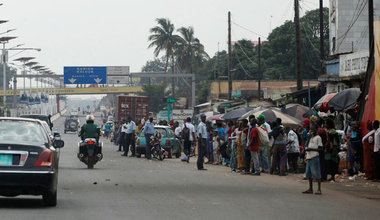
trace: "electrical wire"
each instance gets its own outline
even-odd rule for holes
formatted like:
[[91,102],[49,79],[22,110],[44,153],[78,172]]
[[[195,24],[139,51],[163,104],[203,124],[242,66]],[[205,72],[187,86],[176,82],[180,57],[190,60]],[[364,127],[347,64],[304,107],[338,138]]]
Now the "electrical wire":
[[244,67],[241,62],[237,54],[235,53],[234,53],[237,59],[239,64],[243,70],[243,71],[245,74],[247,76],[252,79],[254,79],[254,77],[250,74],[248,72]]
[[237,22],[232,21],[233,24],[245,30],[258,36],[266,38],[265,36],[249,29],[241,25],[236,23]]

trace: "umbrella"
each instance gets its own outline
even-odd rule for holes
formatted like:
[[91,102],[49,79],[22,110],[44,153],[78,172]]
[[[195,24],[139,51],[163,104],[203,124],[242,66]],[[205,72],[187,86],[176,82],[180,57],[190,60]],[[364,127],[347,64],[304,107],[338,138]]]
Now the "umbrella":
[[358,102],[357,100],[359,97],[361,93],[360,89],[358,88],[351,88],[342,91],[338,93],[329,101],[327,105],[337,111],[344,111],[352,109]]
[[288,104],[283,111],[285,113],[302,121],[310,116],[312,112],[309,107],[298,104]]
[[259,106],[261,107],[254,108],[254,109],[249,111],[241,116],[239,119],[240,120],[244,119],[248,119],[250,115],[252,115],[257,111],[266,110],[271,108],[265,107]]
[[296,118],[289,115],[280,111],[281,110],[271,109],[263,109],[265,110],[260,110],[253,113],[253,116],[254,114],[256,118],[261,114],[265,116],[265,121],[268,122],[272,122],[276,121],[277,118],[281,118],[282,120],[282,124],[285,126],[297,129],[300,126],[302,126],[302,122]]
[[330,93],[325,95],[317,101],[313,108],[319,111],[326,112],[329,110],[329,106],[328,108],[327,103],[338,93]]
[[240,109],[236,109],[226,113],[223,117],[224,119],[229,120],[236,120],[246,113],[250,111],[251,110],[253,109],[251,108],[238,108]]

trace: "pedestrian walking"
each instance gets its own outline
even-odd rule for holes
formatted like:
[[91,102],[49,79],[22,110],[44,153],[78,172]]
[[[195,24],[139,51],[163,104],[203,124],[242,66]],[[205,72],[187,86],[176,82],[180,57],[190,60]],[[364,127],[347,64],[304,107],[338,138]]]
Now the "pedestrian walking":
[[117,136],[116,141],[117,142],[119,147],[118,150],[119,152],[123,150],[122,147],[122,134],[121,132],[122,128],[122,124],[124,124],[120,121],[118,124],[117,132]]
[[313,179],[316,179],[318,182],[318,189],[315,194],[321,194],[321,172],[320,167],[319,152],[323,145],[321,137],[317,134],[317,127],[313,125],[310,129],[309,139],[305,151],[306,149],[306,177],[309,181],[309,189],[303,192],[303,193],[308,194],[312,194],[313,192]]
[[[189,116],[186,120],[186,123],[182,126],[181,135],[182,140],[184,144],[184,152],[186,156],[186,162],[189,163],[189,160],[191,156],[191,146],[193,142],[195,139],[195,128],[193,124],[191,124],[191,119]],[[207,136],[208,135],[204,136],[207,137]]]
[[201,121],[198,126],[197,130],[198,140],[198,155],[197,166],[198,170],[208,170],[203,167],[204,159],[204,158],[206,150],[207,129],[206,128],[206,116],[205,114],[201,114]]
[[248,126],[248,121],[247,119],[243,119],[241,122],[241,132],[238,139],[237,144],[238,151],[237,152],[237,160],[238,164],[237,168],[241,171],[245,170],[245,162],[244,164],[245,152],[244,154],[246,147],[247,149],[247,144]]
[[[269,173],[269,167],[268,154],[268,150],[269,146],[260,146],[259,149],[259,158],[262,169],[264,173]],[[265,121],[265,116],[263,115],[259,115],[257,119],[259,128],[264,130],[267,134],[269,139],[269,135],[272,131],[271,126],[266,122]]]
[[153,125],[153,120],[152,116],[146,124],[145,122],[144,130],[143,130],[146,142],[146,149],[145,156],[149,161],[151,158],[151,135],[152,137],[155,133],[154,124]]
[[213,137],[212,135],[213,141],[212,139],[213,145],[213,157],[214,163],[212,164],[216,165],[219,165],[220,163],[221,158],[220,153],[220,138],[218,134],[218,131],[216,130],[213,131]]
[[134,157],[135,155],[135,141],[136,125],[135,123],[130,116],[129,116],[127,120],[126,138],[126,146],[124,150],[124,154],[121,156],[128,156],[129,148],[130,145],[131,147],[131,157]]
[[249,139],[248,150],[250,151],[251,157],[253,161],[253,165],[252,170],[254,170],[253,176],[254,175],[260,175],[259,160],[258,154],[259,146],[259,132],[257,126],[256,128],[257,120],[255,119],[251,119],[250,123],[251,125],[251,129],[249,135]]
[[[247,134],[243,136],[247,137],[246,138],[245,142],[246,144],[244,147],[244,162],[245,172],[242,174],[249,174],[251,165],[251,154],[248,148],[248,147],[250,143],[249,135],[252,128],[252,127],[250,124],[247,130]],[[253,119],[255,119],[255,117],[254,115],[250,115],[249,118],[249,122]],[[253,169],[252,172],[253,173],[254,173]]]
[[[126,149],[126,145],[127,143],[126,138],[126,134],[127,128],[126,119],[122,119],[121,131],[120,135],[121,133],[120,138],[120,142],[123,149],[124,152]],[[121,150],[120,148],[122,147],[119,147],[119,150]]]
[[281,123],[282,122],[280,118],[277,118],[276,122],[274,122],[274,127],[271,134],[273,136],[274,140],[273,146],[271,150],[272,156],[272,161],[271,165],[270,174],[273,174],[276,170],[277,166],[279,169],[279,175],[281,176],[285,176],[286,174],[286,135],[283,127]]
[[293,173],[298,173],[298,160],[300,152],[299,145],[298,137],[294,130],[290,128],[286,128],[287,136],[287,148],[288,162],[290,167],[291,165]]

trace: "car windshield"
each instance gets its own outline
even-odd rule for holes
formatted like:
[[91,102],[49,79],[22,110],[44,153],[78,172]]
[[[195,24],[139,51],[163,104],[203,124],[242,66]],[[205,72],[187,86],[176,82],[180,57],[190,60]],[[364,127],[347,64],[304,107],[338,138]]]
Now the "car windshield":
[[40,115],[24,115],[20,117],[25,118],[27,118],[38,119],[42,121],[46,121],[44,122],[49,123],[49,121],[48,116]]
[[0,144],[12,144],[33,145],[40,146],[48,142],[45,132],[43,130],[42,126],[34,122],[23,121],[5,120],[0,120]]
[[[161,133],[162,137],[163,138],[167,138],[168,136],[168,134],[165,128],[163,128],[159,127],[161,128],[155,127],[155,131],[157,131],[157,130]],[[140,133],[140,137],[144,137],[144,134],[143,129]]]

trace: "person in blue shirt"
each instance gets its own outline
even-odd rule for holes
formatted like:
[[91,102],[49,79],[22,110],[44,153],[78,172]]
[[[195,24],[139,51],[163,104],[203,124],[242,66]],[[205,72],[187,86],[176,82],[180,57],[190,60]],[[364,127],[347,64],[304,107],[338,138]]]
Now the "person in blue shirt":
[[105,135],[108,139],[110,128],[110,123],[106,123],[105,126]]
[[149,161],[151,158],[151,147],[152,147],[150,143],[151,139],[151,135],[152,137],[155,133],[155,131],[153,121],[153,117],[149,118],[149,122],[146,123],[143,131],[145,136],[146,142],[146,149],[145,156]]

